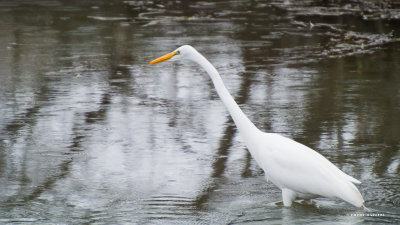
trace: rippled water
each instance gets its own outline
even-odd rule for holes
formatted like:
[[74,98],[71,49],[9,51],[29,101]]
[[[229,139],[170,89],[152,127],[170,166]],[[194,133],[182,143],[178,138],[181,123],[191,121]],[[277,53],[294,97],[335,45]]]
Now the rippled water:
[[[0,44],[2,51],[0,58],[0,198],[0,223],[13,224],[261,224],[325,223],[333,220],[336,224],[399,223],[400,147],[400,32],[396,9],[390,9],[390,19],[378,20],[355,13],[331,15],[278,1],[181,1],[42,1],[1,1],[0,6]],[[220,72],[227,87],[248,116],[261,130],[283,134],[316,149],[344,171],[362,181],[359,187],[371,212],[359,210],[344,202],[321,198],[315,200],[315,205],[298,204],[290,208],[282,207],[280,190],[265,180],[263,173],[249,154],[207,75],[193,63],[181,62],[147,66],[149,61],[184,44],[192,44],[211,61]]]

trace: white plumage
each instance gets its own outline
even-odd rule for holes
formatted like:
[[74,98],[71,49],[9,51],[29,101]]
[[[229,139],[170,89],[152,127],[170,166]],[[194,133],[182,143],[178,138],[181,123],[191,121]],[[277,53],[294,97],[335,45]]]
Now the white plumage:
[[263,143],[249,149],[251,153],[265,173],[268,179],[276,185],[282,190],[283,201],[285,206],[290,206],[292,201],[297,197],[304,198],[313,198],[314,196],[322,196],[330,198],[340,198],[349,203],[358,207],[362,206],[364,201],[359,191],[353,183],[361,183],[352,177],[344,173],[322,155],[308,147],[283,136],[277,134],[267,133],[261,133],[259,140]]
[[166,61],[173,58],[178,59],[183,58],[191,60],[197,63],[206,70],[213,82],[217,92],[233,119],[251,154],[258,164],[264,171],[268,179],[282,190],[282,198],[285,206],[291,206],[293,201],[297,198],[302,198],[309,199],[321,196],[329,198],[339,198],[357,207],[362,207],[364,203],[364,199],[357,188],[353,183],[360,184],[361,182],[343,172],[323,156],[309,147],[290,139],[274,133],[265,133],[256,128],[239,107],[224,85],[222,80],[218,72],[207,59],[190,46],[184,45],[174,51],[149,63],[152,64]]

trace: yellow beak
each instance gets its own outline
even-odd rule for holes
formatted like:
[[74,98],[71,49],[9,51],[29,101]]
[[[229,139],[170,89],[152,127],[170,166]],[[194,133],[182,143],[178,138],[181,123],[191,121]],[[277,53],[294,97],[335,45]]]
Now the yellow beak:
[[149,63],[149,65],[166,61],[170,59],[178,53],[175,51],[170,53],[169,53],[154,60]]

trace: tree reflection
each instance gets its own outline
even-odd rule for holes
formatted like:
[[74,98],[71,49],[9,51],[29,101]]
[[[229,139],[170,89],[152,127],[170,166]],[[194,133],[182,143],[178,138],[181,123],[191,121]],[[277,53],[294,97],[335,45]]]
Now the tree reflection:
[[[3,117],[0,123],[0,176],[1,204],[0,217],[31,207],[36,209],[37,202],[51,208],[60,197],[60,191],[73,192],[73,188],[51,192],[59,184],[69,183],[91,185],[87,180],[76,182],[74,169],[90,168],[96,170],[98,165],[89,159],[81,159],[80,154],[94,152],[95,158],[106,157],[97,153],[103,144],[97,142],[104,139],[108,148],[114,150],[115,142],[125,142],[124,149],[118,149],[120,161],[126,160],[129,168],[140,168],[120,176],[126,176],[124,181],[100,180],[114,188],[124,182],[129,182],[127,194],[139,187],[153,195],[183,198],[186,203],[173,205],[177,216],[181,207],[190,208],[190,216],[199,216],[195,210],[207,211],[205,206],[226,182],[228,168],[235,167],[239,180],[261,175],[247,150],[243,159],[236,160],[233,149],[236,129],[230,116],[226,117],[216,148],[199,153],[196,148],[209,147],[206,132],[219,126],[211,127],[205,120],[207,113],[187,110],[188,106],[205,107],[188,96],[178,96],[183,89],[188,93],[201,95],[205,89],[215,93],[213,87],[196,89],[199,84],[187,82],[181,89],[178,77],[162,79],[151,75],[145,64],[150,57],[183,44],[191,44],[206,50],[210,56],[224,63],[221,69],[236,71],[240,79],[233,80],[221,73],[224,80],[238,88],[232,94],[248,116],[261,130],[282,133],[316,149],[340,167],[365,182],[361,186],[373,205],[398,206],[398,185],[400,137],[400,94],[398,36],[397,20],[366,21],[357,17],[336,15],[315,17],[297,16],[294,11],[259,1],[157,1],[56,1],[49,5],[48,1],[33,3],[7,1],[0,22],[3,31],[0,40],[5,52],[0,58],[0,108]],[[173,170],[165,181],[156,181],[172,166],[166,162],[182,162],[180,167],[190,166],[196,177],[177,179],[182,173]],[[134,210],[121,212],[128,214],[142,210],[140,200],[147,197],[136,193],[139,200],[131,201]],[[173,85],[170,96],[163,96],[162,88],[165,81]],[[348,47],[350,41],[357,55],[342,54],[341,47]],[[145,151],[132,152],[132,145],[140,143]],[[90,204],[87,212],[107,210]],[[104,190],[102,184],[92,193],[99,196]],[[121,193],[115,193],[113,202],[122,202]],[[190,183],[191,190],[183,190],[184,181]],[[158,158],[161,166],[154,168],[154,158]],[[172,75],[180,72],[176,66],[171,69]],[[187,135],[186,129],[193,129],[194,136]],[[46,193],[57,199],[46,201]],[[374,42],[373,46],[363,46],[365,41]],[[89,221],[82,213],[79,221]],[[353,31],[352,26],[343,23],[352,24],[361,29]],[[159,154],[160,148],[165,148],[166,155]],[[114,131],[125,128],[127,133]],[[169,211],[166,203],[161,210]],[[85,190],[77,194],[82,196],[86,194]],[[288,222],[296,219],[289,215]],[[142,115],[136,119],[129,115]],[[308,12],[305,6],[300,13]],[[176,184],[177,189],[167,188]],[[190,158],[190,164],[182,163]],[[119,17],[124,20],[112,20]],[[173,158],[184,155],[181,159]],[[179,196],[185,191],[186,196]]]

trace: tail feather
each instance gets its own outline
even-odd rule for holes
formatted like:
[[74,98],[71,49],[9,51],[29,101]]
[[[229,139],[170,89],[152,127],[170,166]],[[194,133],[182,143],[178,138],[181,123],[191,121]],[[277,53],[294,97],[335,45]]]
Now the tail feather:
[[351,176],[344,173],[344,174],[349,181],[356,184],[361,184],[361,182],[360,181],[356,179]]
[[343,191],[339,197],[345,201],[357,207],[363,207],[365,201],[364,200],[361,194],[357,188],[353,183],[349,182],[347,187],[345,191],[344,189]]

